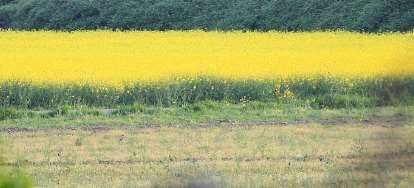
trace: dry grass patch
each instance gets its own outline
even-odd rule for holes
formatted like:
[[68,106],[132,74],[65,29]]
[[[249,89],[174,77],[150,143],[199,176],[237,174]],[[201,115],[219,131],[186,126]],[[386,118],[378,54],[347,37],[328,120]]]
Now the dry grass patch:
[[411,125],[389,128],[377,126],[345,125],[341,126],[298,125],[294,126],[247,126],[192,128],[183,128],[107,129],[103,130],[61,129],[45,129],[34,132],[1,132],[5,145],[11,152],[6,155],[6,165],[23,167],[34,179],[35,184],[42,187],[59,186],[107,187],[112,186],[133,187],[206,185],[211,186],[333,186],[399,186],[412,185],[414,178],[414,159],[413,154],[414,130]]

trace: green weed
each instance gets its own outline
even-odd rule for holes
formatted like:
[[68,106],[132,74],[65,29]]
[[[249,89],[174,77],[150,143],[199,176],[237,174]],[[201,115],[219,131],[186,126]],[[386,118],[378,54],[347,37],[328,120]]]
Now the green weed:
[[226,80],[217,78],[205,77],[194,79],[183,79],[177,78],[159,82],[126,84],[123,88],[116,88],[112,87],[86,84],[82,85],[71,84],[53,85],[39,85],[27,82],[11,81],[4,81],[0,83],[0,106],[26,108],[54,108],[65,105],[74,106],[82,105],[98,107],[108,107],[113,108],[118,106],[140,104],[162,106],[181,106],[206,101],[225,101],[231,103],[242,103],[248,101],[260,101],[264,102],[278,100],[284,102],[313,99],[317,107],[341,108],[365,106],[375,106],[392,105],[402,103],[410,103],[414,95],[414,76],[398,77],[388,77],[357,79],[345,79],[320,76],[312,79],[303,77],[269,80]]
[[21,117],[22,115],[14,108],[0,108],[0,120],[12,119],[16,119]]

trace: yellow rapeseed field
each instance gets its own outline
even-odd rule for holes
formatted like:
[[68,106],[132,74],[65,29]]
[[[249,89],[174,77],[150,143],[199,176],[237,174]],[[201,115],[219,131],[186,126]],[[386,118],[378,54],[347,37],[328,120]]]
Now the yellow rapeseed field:
[[173,31],[165,32],[135,31],[127,32],[93,31],[65,32],[41,31],[32,32],[26,31],[0,31],[0,81],[13,79],[55,83],[70,82],[97,82],[114,85],[127,81],[155,81],[175,76],[191,76],[204,75],[236,79],[248,78],[261,79],[302,75],[312,75],[316,74],[353,77],[360,76],[403,75],[414,73],[414,33],[361,34],[342,31],[330,32],[303,32],[296,33],[274,32],[263,33],[255,32],[231,32]]

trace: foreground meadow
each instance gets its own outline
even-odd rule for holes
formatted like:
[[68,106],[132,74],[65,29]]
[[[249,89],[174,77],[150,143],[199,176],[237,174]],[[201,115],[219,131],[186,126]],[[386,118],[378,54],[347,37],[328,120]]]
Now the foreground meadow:
[[111,128],[99,127],[83,129],[64,129],[4,130],[0,132],[4,150],[9,152],[3,157],[7,159],[2,166],[6,168],[19,167],[32,177],[34,186],[45,187],[277,187],[281,186],[294,187],[330,187],[334,186],[345,187],[411,187],[414,183],[413,151],[414,131],[412,122],[396,127],[389,127],[359,124],[347,124],[340,126],[310,124],[290,126],[224,126],[189,128]]
[[125,106],[108,113],[109,109],[93,108],[71,109],[66,112],[24,110],[19,118],[0,121],[0,172],[9,172],[20,171],[30,178],[34,186],[43,187],[277,187],[281,186],[294,187],[411,187],[414,183],[413,164],[414,106],[393,106],[369,108],[317,109],[302,104],[286,103],[248,102],[233,104],[211,101],[179,107],[138,106],[139,108]]

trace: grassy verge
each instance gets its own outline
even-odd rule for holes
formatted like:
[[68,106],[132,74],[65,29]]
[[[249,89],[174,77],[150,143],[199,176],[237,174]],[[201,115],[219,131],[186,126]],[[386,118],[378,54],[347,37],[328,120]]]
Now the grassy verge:
[[313,122],[325,124],[342,124],[351,122],[355,123],[372,124],[383,124],[383,122],[390,122],[396,125],[414,120],[414,106],[402,105],[398,106],[347,108],[316,108],[311,105],[309,101],[298,100],[287,103],[250,101],[235,104],[226,102],[206,101],[180,106],[161,107],[148,105],[124,105],[109,109],[78,106],[79,107],[64,106],[48,110],[34,110],[7,108],[2,109],[3,119],[0,123],[0,127],[5,128],[16,127],[14,128],[78,127],[101,126],[116,127],[123,126],[146,127],[189,127],[226,125],[265,124],[276,124],[280,125]]

